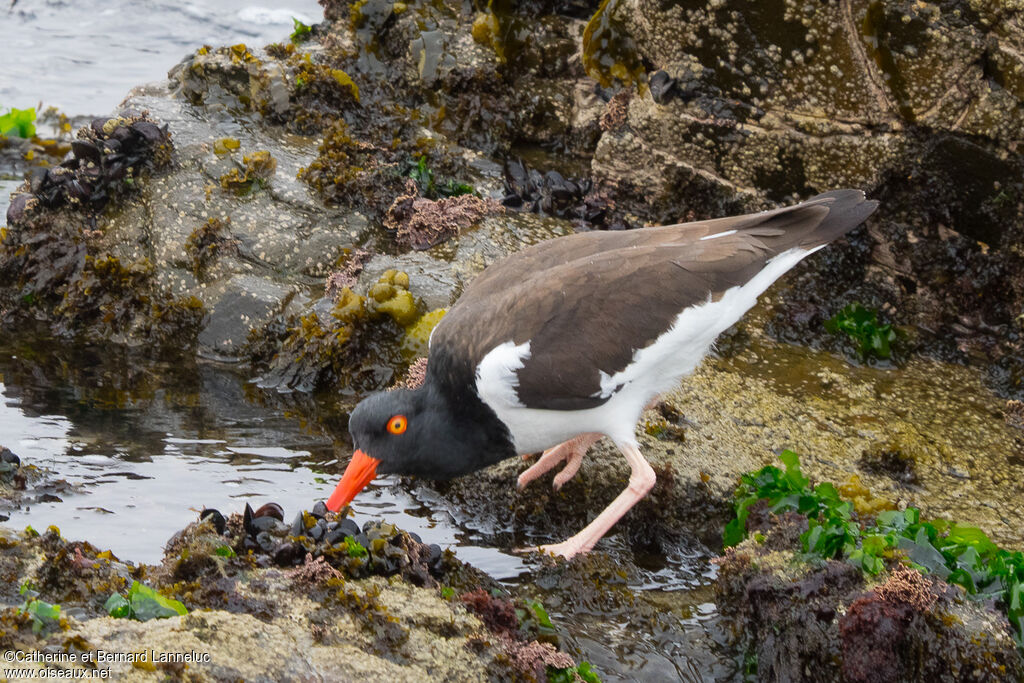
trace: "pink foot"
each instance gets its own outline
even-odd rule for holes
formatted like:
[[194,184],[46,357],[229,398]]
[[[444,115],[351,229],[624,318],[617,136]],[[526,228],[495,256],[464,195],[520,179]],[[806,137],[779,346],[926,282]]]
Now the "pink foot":
[[601,438],[601,434],[587,433],[578,436],[549,449],[543,453],[536,463],[519,475],[516,487],[521,490],[532,481],[552,469],[563,460],[567,460],[567,464],[555,479],[554,487],[556,491],[577,472],[581,464],[583,456],[592,444]]
[[620,493],[618,497],[589,524],[580,532],[561,543],[542,546],[537,549],[541,552],[562,556],[568,559],[578,554],[590,551],[594,546],[624,514],[648,493],[655,484],[655,473],[643,457],[634,443],[618,443],[618,447],[626,458],[631,468],[631,474],[627,488]]
[[588,547],[579,542],[574,542],[572,538],[560,543],[543,545],[538,548],[541,553],[560,556],[566,559],[570,559],[576,555],[588,552],[592,549],[592,544]]

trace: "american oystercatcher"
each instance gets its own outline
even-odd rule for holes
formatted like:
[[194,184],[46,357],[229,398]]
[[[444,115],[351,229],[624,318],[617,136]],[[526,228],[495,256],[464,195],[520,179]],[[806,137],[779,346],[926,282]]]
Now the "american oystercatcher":
[[520,251],[490,266],[472,282],[432,333],[426,377],[420,388],[374,394],[361,402],[350,415],[349,428],[356,450],[327,507],[339,511],[381,471],[441,480],[465,475],[514,456],[549,449],[518,478],[520,488],[564,460],[567,464],[555,478],[556,489],[575,474],[587,449],[603,435],[612,440],[632,467],[627,488],[581,532],[561,543],[540,548],[567,557],[587,551],[655,484],[655,473],[639,451],[634,429],[645,407],[695,369],[718,336],[754,305],[758,296],[799,261],[861,224],[878,206],[859,191],[841,190],[822,194],[795,206],[749,215],[621,232],[589,232],[556,238]]

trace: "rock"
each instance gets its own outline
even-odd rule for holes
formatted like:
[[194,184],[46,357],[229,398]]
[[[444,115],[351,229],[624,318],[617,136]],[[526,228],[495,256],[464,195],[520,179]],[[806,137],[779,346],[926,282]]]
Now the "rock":
[[296,290],[278,284],[269,279],[250,275],[235,275],[218,290],[207,293],[210,312],[198,337],[201,349],[227,360],[235,359],[246,342],[251,331],[258,330],[282,310]]
[[[1008,58],[1024,40],[1020,26],[997,4],[957,3],[953,10],[939,4],[900,2],[827,5],[812,12],[792,1],[780,12],[731,1],[690,7],[640,0],[609,2],[601,16],[602,29],[616,33],[597,48],[608,64],[649,63],[650,93],[631,99],[625,125],[606,129],[596,147],[592,167],[597,185],[610,188],[618,207],[656,224],[756,209],[838,187],[860,187],[882,202],[869,237],[850,236],[856,246],[843,253],[842,271],[850,276],[837,282],[835,261],[815,270],[822,275],[801,281],[792,314],[805,320],[796,336],[804,340],[821,336],[821,322],[848,301],[861,300],[899,312],[900,320],[925,330],[915,341],[915,350],[962,361],[996,359],[992,381],[1015,397],[1024,356],[1014,319],[1024,303],[1024,262],[1012,247],[1024,222],[1021,64]],[[958,272],[952,297],[943,274]],[[592,76],[606,78],[596,65]]]
[[[156,672],[174,678],[187,669],[188,677],[196,681],[286,679],[298,674],[331,680],[396,678],[435,681],[476,681],[508,673],[512,653],[542,645],[520,634],[497,633],[457,602],[444,599],[435,587],[421,587],[400,578],[344,576],[325,562],[306,555],[305,563],[294,569],[266,569],[242,553],[231,558],[218,551],[237,541],[214,533],[212,523],[191,524],[168,542],[164,564],[159,567],[134,566],[84,543],[66,541],[53,526],[41,536],[0,529],[0,567],[11,580],[0,585],[0,648],[31,653],[47,652],[64,644],[79,649],[102,649],[109,653],[146,653],[144,659],[99,662],[114,675],[131,680]],[[155,590],[184,601],[187,615],[141,621],[109,617],[103,605],[112,592],[123,595],[136,579]],[[34,634],[30,618],[19,618],[19,586],[28,584],[38,591],[40,599],[61,605],[60,624],[44,621]],[[573,667],[573,658],[544,644],[543,656],[562,666]],[[241,532],[237,514],[226,526],[235,533]],[[477,585],[461,588],[489,596]],[[383,544],[396,554],[406,553],[399,546]],[[273,557],[286,560],[283,545]],[[269,545],[270,531],[258,534]],[[432,550],[422,545],[423,553],[433,557]],[[525,609],[520,599],[512,609]],[[403,542],[413,543],[402,531]]]
[[818,680],[870,681],[893,680],[1013,680],[1024,676],[1024,665],[1005,616],[984,603],[968,600],[959,588],[896,563],[872,589],[866,586],[860,570],[845,562],[830,560],[818,566],[801,563],[793,555],[799,551],[799,531],[790,530],[800,516],[789,512],[780,518],[769,514],[770,521],[761,527],[762,542],[751,538],[730,549],[718,561],[720,569],[715,591],[724,613],[742,628],[748,648],[756,658],[758,677],[776,680],[797,680],[812,676]]

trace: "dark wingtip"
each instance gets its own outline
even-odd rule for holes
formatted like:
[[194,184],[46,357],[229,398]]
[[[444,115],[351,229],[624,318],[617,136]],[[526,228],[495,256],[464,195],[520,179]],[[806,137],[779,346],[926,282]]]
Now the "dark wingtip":
[[880,203],[876,200],[867,200],[863,191],[852,189],[840,189],[820,194],[808,200],[807,204],[826,204],[830,210],[828,214],[803,243],[808,246],[814,246],[832,241],[851,231],[865,221],[877,208]]

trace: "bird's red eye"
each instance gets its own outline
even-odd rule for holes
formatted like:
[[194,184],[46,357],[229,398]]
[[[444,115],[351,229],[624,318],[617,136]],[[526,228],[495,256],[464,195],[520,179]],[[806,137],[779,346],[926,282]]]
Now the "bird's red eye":
[[403,415],[394,415],[389,421],[387,425],[387,430],[392,434],[399,435],[405,432],[407,428],[407,418]]

